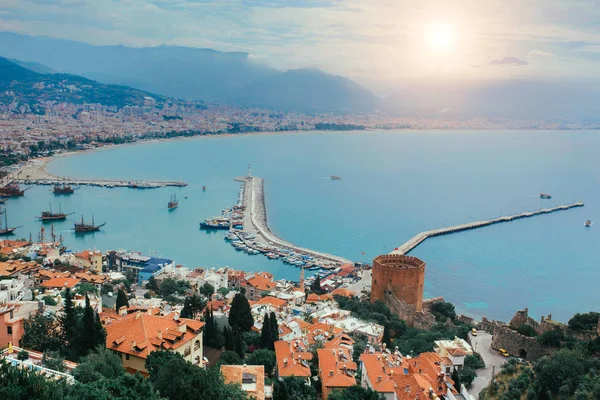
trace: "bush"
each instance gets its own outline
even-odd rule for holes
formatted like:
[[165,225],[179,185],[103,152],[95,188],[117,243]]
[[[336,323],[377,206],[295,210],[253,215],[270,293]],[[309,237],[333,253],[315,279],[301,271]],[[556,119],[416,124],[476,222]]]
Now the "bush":
[[437,322],[445,322],[448,318],[453,322],[456,318],[456,314],[454,305],[448,302],[434,302],[431,307],[431,312],[436,318]]
[[17,359],[21,361],[24,361],[28,359],[29,358],[29,354],[26,350],[22,349],[17,355]]
[[479,353],[475,353],[472,355],[467,355],[465,358],[464,363],[464,367],[466,368],[470,368],[474,370],[478,369],[483,368],[485,367],[485,363],[483,361]]
[[582,313],[584,314],[577,313],[569,320],[568,325],[569,329],[573,331],[585,331],[592,330],[596,329],[600,315],[600,313],[596,312],[591,312],[587,313]]
[[465,387],[469,388],[476,377],[476,373],[473,369],[466,367],[465,367],[459,372],[460,382],[460,383],[465,385]]
[[561,343],[564,338],[563,332],[558,330],[549,331],[545,332],[537,338],[538,342],[542,345],[548,347],[552,347],[556,348],[560,347]]
[[43,302],[44,300],[45,305],[52,306],[56,306],[57,304],[56,300],[51,296],[47,295],[42,298]]
[[537,334],[535,330],[531,325],[527,324],[522,324],[516,331],[522,335],[529,337],[533,337],[537,336]]

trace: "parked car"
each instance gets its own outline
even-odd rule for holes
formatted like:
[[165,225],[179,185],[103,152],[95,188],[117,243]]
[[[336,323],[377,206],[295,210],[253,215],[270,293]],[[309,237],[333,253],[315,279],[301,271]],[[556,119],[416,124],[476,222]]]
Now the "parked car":
[[501,348],[499,350],[498,348],[498,353],[503,356],[505,357],[509,357],[509,354],[505,349]]
[[471,333],[472,336],[477,336],[478,332],[476,328],[472,328]]

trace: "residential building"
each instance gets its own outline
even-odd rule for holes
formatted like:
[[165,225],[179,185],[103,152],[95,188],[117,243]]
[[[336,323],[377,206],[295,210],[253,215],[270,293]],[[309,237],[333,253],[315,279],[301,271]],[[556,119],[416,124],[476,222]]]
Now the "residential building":
[[446,361],[445,364],[451,364],[452,367],[448,366],[445,373],[450,374],[452,373],[452,368],[460,370],[464,367],[465,356],[474,354],[471,345],[461,338],[456,337],[452,340],[445,340],[435,341],[434,351],[438,354],[439,357]]
[[352,359],[351,351],[344,347],[338,347],[318,349],[317,351],[319,360],[319,375],[322,387],[322,399],[326,400],[330,393],[335,390],[343,390],[351,386],[356,385],[355,374],[357,367],[356,363]]
[[173,261],[169,259],[163,258],[145,256],[139,253],[126,253],[110,252],[108,256],[109,268],[115,269],[119,272],[127,273],[129,272],[133,274],[134,280],[140,284],[144,281],[148,280],[152,277],[157,275],[164,271],[172,271],[175,265]]
[[186,361],[199,366],[203,366],[203,343],[202,330],[205,322],[170,315],[166,316],[153,315],[149,312],[136,312],[113,321],[105,326],[107,334],[106,347],[111,350],[121,358],[122,363],[126,370],[133,373],[138,372],[147,373],[145,361],[150,353],[159,349],[180,353]]
[[264,293],[268,292],[276,288],[277,284],[273,280],[273,275],[264,271],[253,276],[248,278],[240,284],[240,289],[243,288],[246,290],[245,295],[248,300],[253,301],[257,301],[262,298]]
[[276,374],[277,378],[292,376],[300,377],[305,379],[307,384],[310,384],[311,370],[308,362],[314,357],[304,342],[296,339],[291,341],[278,341],[274,342],[277,362]]
[[102,265],[103,257],[101,252],[96,250],[85,250],[81,252],[76,254],[75,253],[76,265],[84,268],[88,268],[97,273],[102,273]]
[[[241,387],[248,395],[249,398],[257,400],[263,400],[266,398],[265,393],[265,386],[264,379],[265,375],[264,366],[250,365],[221,365],[220,369],[226,384],[234,384]],[[272,393],[272,389],[267,391]]]
[[48,310],[52,312],[56,311],[57,307],[45,306],[43,302],[31,301],[17,301],[19,302],[8,303],[0,306],[0,348],[7,346],[11,343],[14,345],[18,345],[24,333],[24,321],[31,315],[40,312],[44,312]]
[[16,279],[6,279],[0,281],[0,304],[4,304],[8,302],[12,302],[22,300],[24,288],[24,284],[23,281]]

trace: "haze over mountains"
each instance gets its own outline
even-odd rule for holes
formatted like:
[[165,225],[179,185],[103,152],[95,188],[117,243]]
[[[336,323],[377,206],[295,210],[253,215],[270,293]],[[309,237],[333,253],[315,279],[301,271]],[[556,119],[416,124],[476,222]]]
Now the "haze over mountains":
[[[430,118],[444,116],[544,120],[600,120],[600,92],[530,79],[511,80],[422,79],[399,89],[388,90],[384,96],[377,97],[370,90],[348,78],[328,74],[317,69],[299,69],[282,72],[252,61],[246,53],[172,46],[133,48],[122,46],[94,46],[80,42],[22,35],[0,31],[0,56],[18,60],[19,64],[40,73],[58,72],[75,74],[107,84],[126,85],[140,90],[183,99],[192,99],[246,106],[257,106],[276,110],[315,113],[331,112],[363,114],[379,110],[394,113],[418,114]],[[371,82],[377,77],[368,77]]]

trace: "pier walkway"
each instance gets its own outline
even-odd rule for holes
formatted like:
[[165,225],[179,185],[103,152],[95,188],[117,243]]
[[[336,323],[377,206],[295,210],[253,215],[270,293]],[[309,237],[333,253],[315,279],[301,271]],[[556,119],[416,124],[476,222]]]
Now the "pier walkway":
[[243,182],[243,203],[246,208],[244,219],[244,230],[252,233],[267,244],[281,247],[291,249],[297,252],[303,253],[311,256],[318,260],[336,264],[340,264],[353,263],[349,259],[305,248],[299,247],[276,236],[270,229],[267,223],[265,202],[264,195],[264,179],[252,176],[237,178],[234,180]]
[[421,232],[390,253],[404,255],[411,251],[428,238],[438,236],[454,233],[467,230],[475,229],[499,223],[508,222],[519,219],[533,217],[539,215],[561,211],[584,206],[583,201],[550,208],[545,208],[534,211],[528,212],[486,220],[473,222],[449,227]]
[[180,181],[165,181],[143,180],[114,180],[92,179],[57,179],[14,179],[14,181],[22,184],[35,185],[59,185],[82,186],[93,186],[109,188],[118,187],[122,187],[142,189],[148,189],[164,187],[183,187],[188,185],[187,183]]

